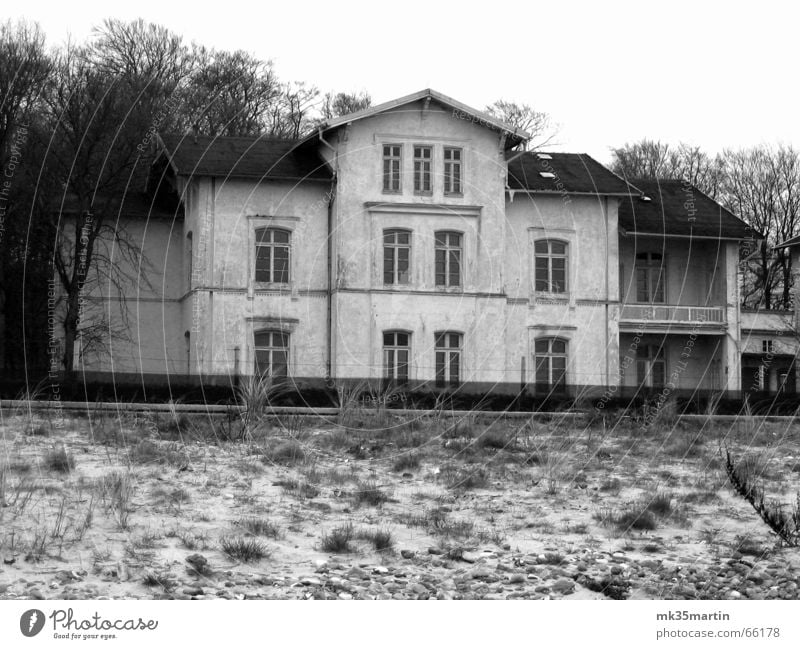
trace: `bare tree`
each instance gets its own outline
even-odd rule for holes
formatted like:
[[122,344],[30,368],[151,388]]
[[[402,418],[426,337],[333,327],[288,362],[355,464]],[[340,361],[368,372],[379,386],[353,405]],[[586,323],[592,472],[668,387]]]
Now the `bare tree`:
[[269,133],[276,137],[292,139],[298,139],[315,126],[314,110],[319,93],[316,87],[307,85],[303,82],[291,82],[282,85],[280,100],[275,107],[271,116]]
[[82,301],[90,285],[90,269],[106,273],[121,285],[125,280],[119,273],[123,265],[103,255],[103,242],[112,242],[115,256],[138,260],[143,253],[117,222],[127,196],[140,189],[132,186],[144,163],[141,157],[140,144],[148,129],[150,117],[146,112],[135,110],[140,96],[123,77],[111,74],[95,64],[92,53],[80,48],[68,48],[58,59],[57,72],[45,97],[44,127],[41,135],[49,140],[46,159],[42,163],[49,177],[46,189],[57,202],[49,212],[55,214],[57,235],[53,251],[54,266],[63,291],[64,369],[69,375],[72,371],[76,337],[80,334]]
[[676,146],[645,138],[638,142],[625,144],[624,146],[612,149],[612,158],[611,169],[620,176],[629,180],[638,178],[653,179],[680,179],[689,182],[713,199],[718,198],[722,176],[722,159],[718,156],[712,158],[698,147],[682,143]]
[[[21,354],[23,363],[31,338],[25,328],[30,322],[40,329],[42,322],[35,317],[42,300],[33,299],[23,278],[35,281],[41,279],[42,264],[34,264],[26,275],[28,261],[41,250],[35,246],[32,253],[29,244],[38,240],[39,229],[29,225],[31,186],[29,172],[33,158],[29,149],[30,130],[41,95],[50,74],[52,65],[45,47],[45,39],[38,25],[21,22],[7,22],[0,24],[0,288],[0,368],[7,367],[7,352],[16,357],[10,365],[17,365]],[[27,304],[28,309],[27,318],[17,317],[13,319],[9,329],[6,325],[7,308],[20,315]]]
[[281,88],[270,62],[258,59],[243,51],[230,52],[214,50],[199,47],[194,51],[195,69],[182,92],[187,125],[206,135],[218,136],[247,135],[259,135],[270,131],[270,117],[282,98]]
[[558,127],[553,123],[549,114],[535,110],[527,104],[521,104],[501,99],[485,107],[486,112],[495,117],[530,134],[532,138],[521,147],[530,150],[535,150],[544,148],[555,143],[555,138],[558,132]]
[[774,244],[797,235],[800,231],[800,162],[797,151],[789,146],[770,147],[761,146],[743,150],[725,150],[724,155],[723,203],[766,237],[761,243],[758,251],[749,257],[749,270],[754,276],[749,293],[750,302],[747,306],[765,308],[791,308],[791,257],[785,249],[773,250]]
[[322,106],[320,111],[322,119],[326,120],[350,114],[368,108],[372,105],[372,100],[370,95],[366,92],[358,93],[350,93],[340,92],[338,93],[328,93],[324,96]]

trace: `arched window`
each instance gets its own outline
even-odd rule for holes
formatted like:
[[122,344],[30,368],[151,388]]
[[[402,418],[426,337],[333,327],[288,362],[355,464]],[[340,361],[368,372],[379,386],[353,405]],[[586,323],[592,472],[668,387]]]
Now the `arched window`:
[[393,229],[384,231],[383,236],[384,258],[384,284],[393,285],[400,285],[409,284],[410,276],[411,232],[407,230]]
[[443,387],[447,385],[456,386],[460,384],[461,380],[462,350],[462,334],[455,332],[435,332],[435,364],[436,386]]
[[456,287],[461,286],[462,246],[462,234],[458,232],[438,231],[435,235],[435,286],[450,287]]
[[664,285],[665,269],[662,253],[638,253],[636,257],[635,273],[636,281],[637,301],[644,303],[665,303]]
[[291,231],[275,228],[258,228],[256,232],[256,251],[255,281],[270,283],[288,283],[290,279],[290,263]]
[[255,371],[257,375],[264,375],[276,377],[288,377],[289,333],[277,330],[261,330],[254,333],[255,364]]
[[410,351],[410,344],[411,334],[404,331],[385,331],[383,334],[383,362],[384,378],[396,380],[401,383],[408,381],[409,375]]
[[535,291],[558,293],[567,293],[568,245],[562,241],[544,239],[535,241],[534,245],[535,261]]
[[566,382],[567,350],[567,342],[559,338],[540,338],[535,340],[535,380],[537,384],[552,386],[563,386]]

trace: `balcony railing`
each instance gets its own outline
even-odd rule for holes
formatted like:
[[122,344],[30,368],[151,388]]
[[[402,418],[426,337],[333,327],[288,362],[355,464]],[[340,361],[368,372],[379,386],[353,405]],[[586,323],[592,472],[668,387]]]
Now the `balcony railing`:
[[723,307],[680,306],[670,305],[629,305],[622,305],[621,317],[622,321],[685,323],[704,323],[721,325],[725,323],[725,311]]

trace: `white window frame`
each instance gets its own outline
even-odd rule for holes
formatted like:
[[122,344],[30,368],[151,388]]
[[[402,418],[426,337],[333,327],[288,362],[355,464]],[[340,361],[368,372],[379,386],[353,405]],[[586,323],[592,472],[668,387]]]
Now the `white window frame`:
[[[570,243],[561,239],[549,238],[539,238],[534,241],[534,291],[537,293],[545,293],[559,295],[568,295],[570,285],[569,278],[569,261]],[[564,282],[563,290],[556,290],[553,288],[554,284],[553,277],[554,272],[553,263],[555,259],[564,260],[564,266],[563,270],[564,276]],[[540,258],[546,260],[547,266],[546,288],[539,288],[538,285],[539,280],[538,275],[539,270],[537,262]],[[559,244],[564,246],[564,253],[553,253],[553,244]],[[547,246],[547,252],[536,252],[536,246],[543,243]]]
[[[290,229],[268,225],[256,227],[254,231],[255,252],[253,267],[253,279],[255,283],[260,284],[289,285],[292,280],[292,255],[293,233]],[[285,281],[275,281],[275,248],[287,248],[286,269],[286,277]],[[270,252],[269,280],[258,279],[258,258],[259,248],[268,248]],[[274,234],[277,232],[287,234],[288,242],[274,242]],[[270,240],[266,242],[259,242],[259,232],[265,232],[269,234]]]
[[[382,340],[382,377],[386,380],[395,381],[402,384],[407,382],[411,379],[412,367],[412,334],[410,331],[398,329],[390,329],[382,331],[381,342]],[[398,360],[398,354],[404,351],[407,355],[407,359],[405,363],[406,373],[405,377],[399,376],[399,369],[402,365]],[[407,345],[402,345],[398,344],[397,340],[397,335],[406,335]],[[394,341],[387,345],[386,340],[387,335],[394,336]],[[390,364],[389,361],[390,355],[394,361]]]
[[[445,146],[443,149],[443,183],[445,196],[463,196],[464,172],[464,151],[462,147]],[[451,157],[449,159],[447,154],[453,154],[458,152],[458,161]],[[458,168],[458,180],[454,181],[454,168]]]
[[[413,156],[413,186],[415,195],[423,195],[428,196],[433,194],[433,179],[434,147],[430,145],[415,144],[412,148]],[[423,185],[427,175],[428,186],[426,190]],[[418,155],[418,151],[422,154],[427,151],[428,156]]]
[[[464,335],[461,331],[446,330],[434,332],[434,377],[436,387],[458,387],[462,382],[464,353],[463,355]],[[455,356],[457,360],[457,374],[455,382],[452,378],[453,361]],[[443,373],[441,380],[439,374],[440,360],[440,353],[443,357],[442,361]],[[455,347],[450,344],[454,335],[458,343]]]
[[[253,330],[253,368],[255,376],[262,376],[266,374],[259,371],[259,363],[258,358],[259,352],[266,352],[269,357],[269,368],[268,375],[278,378],[288,378],[291,374],[290,362],[291,354],[291,333],[283,329],[278,329],[271,327],[264,327]],[[273,368],[275,364],[274,358],[274,354],[279,351],[283,352],[285,360],[285,374],[273,375]],[[268,345],[259,345],[256,341],[257,336],[265,334],[270,336]],[[275,344],[275,335],[284,336],[286,342],[285,346],[280,346]]]
[[382,156],[381,160],[382,168],[381,180],[382,186],[382,192],[388,194],[397,194],[402,193],[403,159],[403,145],[398,143],[386,143],[382,145]]
[[[438,288],[463,289],[464,281],[464,233],[456,230],[438,230],[434,232],[434,285]],[[451,284],[450,275],[451,256],[450,252],[458,251],[458,283]],[[438,256],[440,251],[444,251],[444,283],[440,283],[437,278],[438,272],[437,273]],[[458,237],[458,246],[451,245],[450,240],[451,234]],[[438,239],[441,234],[445,239],[444,243],[439,243]]]
[[[407,286],[411,284],[413,245],[413,231],[403,228],[385,228],[382,232],[381,244],[382,260],[381,274],[382,282],[385,286]],[[398,250],[407,248],[408,252],[408,267],[406,271],[406,281],[401,281],[401,276],[399,268],[399,257]],[[386,252],[387,248],[393,250],[392,269],[392,282],[386,282]],[[405,234],[409,237],[407,244],[397,242],[397,234]],[[387,243],[386,238],[390,234],[395,236],[394,241]]]

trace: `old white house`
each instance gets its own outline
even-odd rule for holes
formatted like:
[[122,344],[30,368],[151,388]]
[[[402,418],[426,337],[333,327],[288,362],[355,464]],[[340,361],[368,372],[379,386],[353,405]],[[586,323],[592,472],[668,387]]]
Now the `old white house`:
[[[753,236],[745,224],[694,188],[681,182],[628,184],[586,154],[519,151],[529,135],[433,90],[426,90],[328,122],[300,142],[256,138],[160,137],[147,191],[176,193],[181,207],[144,218],[131,214],[128,227],[141,243],[152,289],[135,283],[126,297],[130,339],[110,341],[105,349],[76,351],[84,371],[181,376],[231,377],[261,372],[305,378],[388,378],[433,386],[468,385],[476,389],[524,385],[528,390],[576,392],[584,386],[625,390],[741,390],[742,336],[737,277],[739,240]],[[117,298],[97,293],[89,298],[104,303]]]

